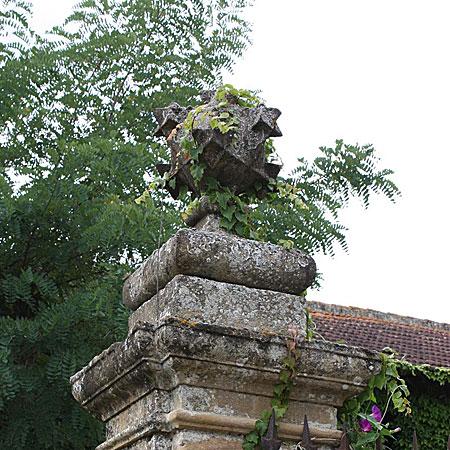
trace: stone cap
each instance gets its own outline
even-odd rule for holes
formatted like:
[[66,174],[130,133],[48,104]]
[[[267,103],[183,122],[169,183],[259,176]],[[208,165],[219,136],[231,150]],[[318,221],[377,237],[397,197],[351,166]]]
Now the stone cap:
[[155,251],[137,270],[126,279],[123,290],[123,300],[125,305],[134,310],[150,298],[179,273],[249,287],[299,295],[312,284],[316,273],[316,266],[314,260],[302,251],[295,249],[289,250],[277,245],[241,238],[223,233],[200,230],[181,229],[159,249]]

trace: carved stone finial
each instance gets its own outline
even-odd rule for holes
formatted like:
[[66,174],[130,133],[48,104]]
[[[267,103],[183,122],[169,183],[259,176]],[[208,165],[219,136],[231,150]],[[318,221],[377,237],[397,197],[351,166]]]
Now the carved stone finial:
[[[276,121],[281,113],[277,108],[269,108],[262,104],[255,107],[244,107],[239,105],[237,98],[229,94],[223,100],[219,101],[214,91],[207,91],[202,94],[202,100],[207,102],[198,109],[184,108],[174,103],[165,108],[156,109],[154,113],[158,124],[156,135],[165,137],[171,149],[171,164],[159,164],[157,168],[161,175],[168,174],[168,179],[174,179],[175,183],[167,183],[166,187],[174,198],[178,197],[181,187],[184,186],[197,196],[203,191],[208,177],[216,180],[224,187],[229,187],[236,195],[253,187],[263,196],[265,187],[271,178],[276,178],[282,166],[267,161],[265,147],[266,139],[282,135]],[[198,162],[205,168],[200,180],[195,181],[190,169],[194,161],[193,154],[182,145],[188,132],[198,155]],[[233,121],[232,129],[223,133],[213,124],[221,114]]]

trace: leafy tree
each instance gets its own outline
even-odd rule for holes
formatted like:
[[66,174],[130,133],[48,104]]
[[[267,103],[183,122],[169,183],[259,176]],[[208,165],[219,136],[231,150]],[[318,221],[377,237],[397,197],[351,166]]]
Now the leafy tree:
[[[0,449],[90,449],[102,440],[102,426],[82,410],[71,397],[67,378],[110,344],[125,337],[127,314],[120,302],[122,277],[170,236],[180,226],[179,211],[182,206],[168,199],[163,192],[145,190],[154,177],[155,162],[167,159],[166,148],[153,137],[154,121],[151,110],[174,101],[188,105],[202,88],[217,84],[222,68],[229,68],[248,43],[249,26],[241,17],[248,0],[82,0],[62,27],[56,27],[46,38],[35,34],[28,28],[30,6],[21,0],[3,0],[5,11],[0,17],[0,35],[9,35],[0,46],[0,362]],[[300,199],[295,208],[288,208],[282,199],[266,207],[262,202],[254,216],[266,230],[266,238],[276,242],[287,233],[294,244],[312,252],[331,252],[336,241],[345,246],[345,230],[338,220],[338,213],[350,196],[361,197],[367,205],[371,193],[379,191],[394,199],[398,191],[388,178],[391,172],[377,170],[373,147],[346,146],[340,140],[334,149],[322,149],[322,155],[311,163],[302,160],[290,180],[297,192],[286,192],[287,198],[294,194]]]
[[220,79],[220,69],[228,68],[247,45],[249,26],[240,17],[247,0],[193,0],[188,4],[183,0],[90,0],[79,3],[63,27],[56,27],[45,39],[29,30],[30,5],[22,1],[4,1],[0,21],[0,35],[7,35],[0,48],[0,368],[0,449],[91,449],[102,440],[102,426],[81,409],[71,397],[68,378],[107,346],[125,335],[127,315],[121,304],[122,276],[145,255],[149,254],[179,226],[179,215],[166,200],[155,195],[141,205],[133,201],[146,189],[155,163],[165,157],[165,150],[153,137],[154,122],[151,110],[175,100],[185,104],[201,89]]
[[258,224],[265,230],[266,238],[273,242],[288,242],[312,254],[320,252],[333,255],[335,244],[340,245],[344,250],[348,250],[345,233],[347,229],[339,220],[339,212],[347,205],[350,198],[360,198],[365,208],[369,206],[371,195],[382,194],[394,202],[399,194],[399,190],[389,177],[393,173],[390,169],[378,169],[379,160],[372,145],[345,145],[342,140],[337,140],[334,147],[320,147],[320,154],[312,163],[300,157],[298,165],[287,178],[281,181],[288,188],[282,191],[282,195],[275,195],[271,202],[261,202],[256,213]]

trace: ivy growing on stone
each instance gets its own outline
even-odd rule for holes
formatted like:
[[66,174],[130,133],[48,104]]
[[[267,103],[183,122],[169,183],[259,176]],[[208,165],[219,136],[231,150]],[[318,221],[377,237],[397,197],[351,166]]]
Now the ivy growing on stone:
[[278,380],[273,389],[273,395],[271,403],[272,410],[266,410],[262,412],[260,417],[255,423],[255,429],[245,436],[242,446],[243,450],[253,450],[258,448],[262,438],[266,433],[271,415],[273,409],[277,420],[281,420],[285,415],[288,409],[290,396],[293,386],[294,381],[297,375],[298,365],[301,355],[299,348],[300,338],[299,330],[293,327],[289,331],[290,337],[287,342],[287,356],[283,359]]

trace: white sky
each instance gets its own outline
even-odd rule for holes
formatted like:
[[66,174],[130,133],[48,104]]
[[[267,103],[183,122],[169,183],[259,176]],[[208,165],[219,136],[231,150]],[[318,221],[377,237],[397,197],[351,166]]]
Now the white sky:
[[[249,15],[254,25],[253,45],[235,67],[233,75],[227,75],[225,81],[244,88],[261,89],[268,105],[279,108],[283,114],[279,120],[284,136],[275,142],[286,167],[293,167],[298,156],[314,157],[319,146],[331,146],[338,137],[349,143],[374,143],[383,166],[395,170],[394,180],[402,190],[403,196],[395,206],[384,199],[375,200],[367,211],[355,202],[342,215],[343,223],[348,226],[349,254],[339,253],[335,258],[315,257],[325,278],[322,290],[309,293],[308,299],[375,309],[450,323],[450,296],[446,281],[448,276],[450,248],[449,192],[450,148],[449,142],[450,74],[449,44],[450,40],[450,3],[445,0],[278,0],[257,0]],[[63,21],[75,2],[71,0],[34,0],[35,9],[34,26],[41,31]]]

